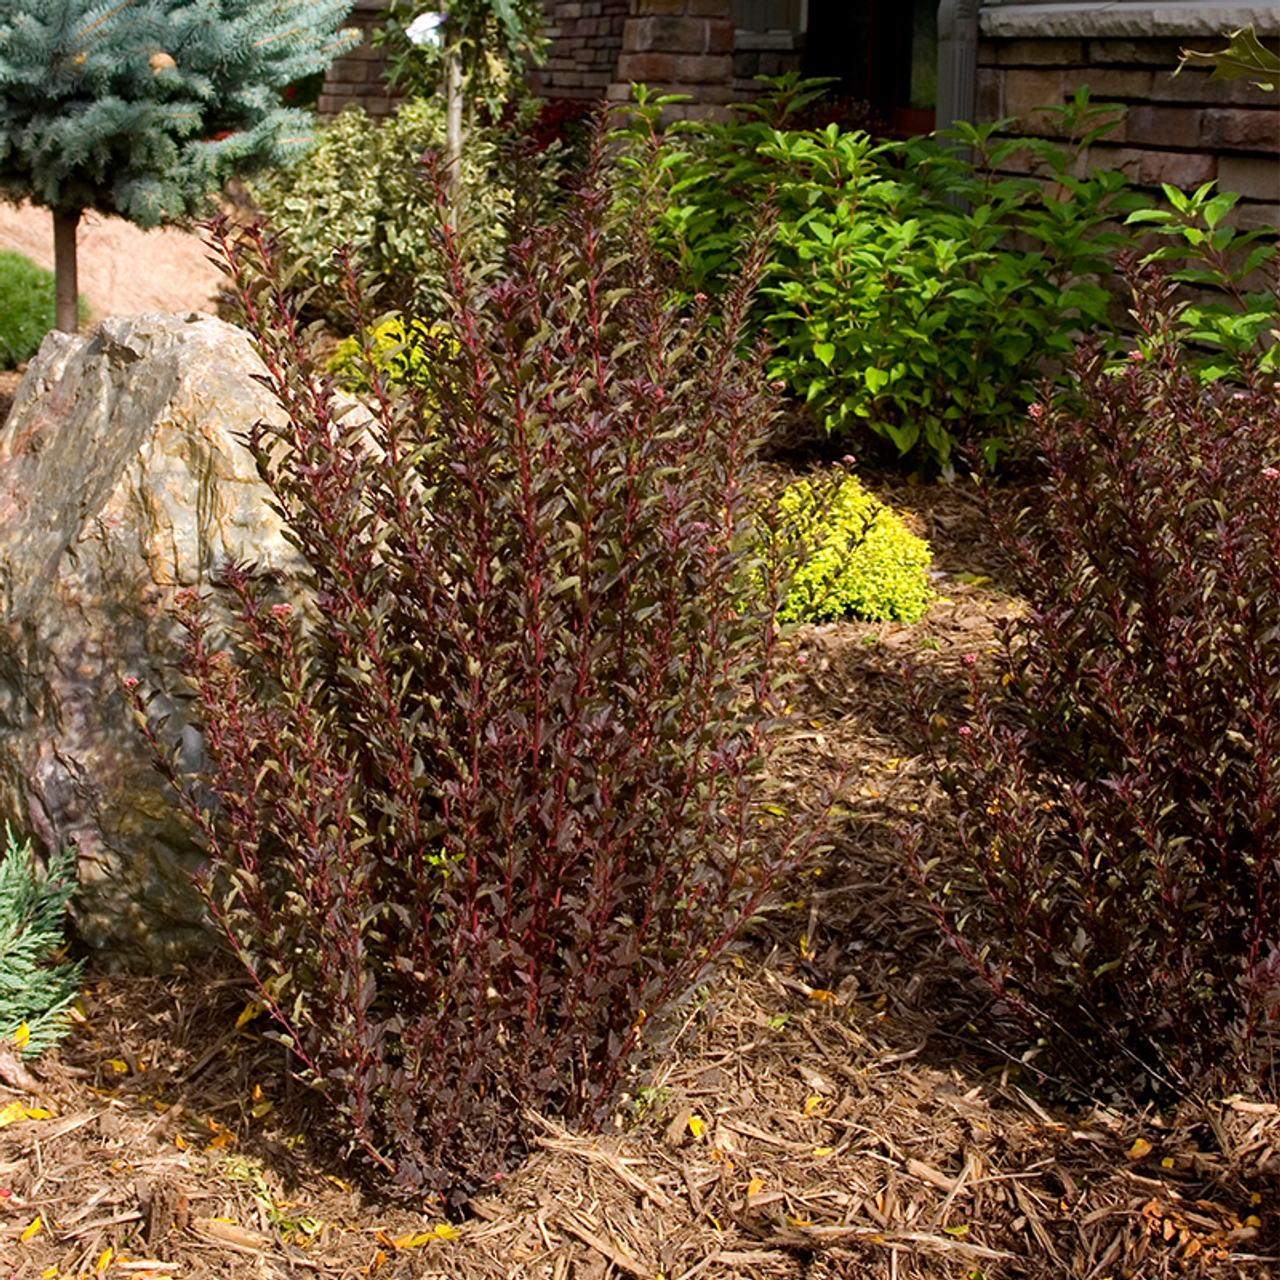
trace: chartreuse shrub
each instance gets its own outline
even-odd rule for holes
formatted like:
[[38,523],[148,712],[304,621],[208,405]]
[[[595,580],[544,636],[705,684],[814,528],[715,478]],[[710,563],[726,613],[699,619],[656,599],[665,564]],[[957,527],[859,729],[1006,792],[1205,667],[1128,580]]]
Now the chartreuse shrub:
[[425,386],[428,382],[424,344],[433,333],[444,332],[439,327],[422,320],[411,319],[407,326],[402,316],[394,315],[373,324],[362,343],[360,336],[351,335],[340,342],[325,367],[347,391],[366,393],[371,390],[370,364],[384,374],[390,387]]
[[1094,343],[1082,347],[1073,370],[1073,395],[1060,406],[1034,405],[1030,429],[1049,476],[1040,504],[1005,532],[1028,607],[1006,627],[995,686],[970,680],[974,712],[937,758],[952,799],[962,858],[931,861],[917,836],[917,871],[951,939],[1038,1041],[1047,1068],[1084,1086],[1183,1092],[1250,1087],[1276,1094],[1276,1039],[1280,1029],[1280,388],[1261,360],[1242,355],[1235,384],[1196,378],[1185,344],[1192,332],[1170,282],[1148,267],[1135,277],[1139,346],[1118,368]]
[[779,510],[789,527],[795,528],[803,549],[792,568],[790,587],[780,614],[787,621],[820,621],[850,616],[873,621],[917,622],[926,612],[934,596],[927,573],[933,555],[927,541],[909,531],[899,515],[864,489],[856,476],[848,475],[831,495],[820,494],[811,480],[800,480],[786,489],[779,499]]
[[0,861],[0,1039],[14,1042],[23,1054],[34,1056],[57,1044],[66,1031],[66,1010],[78,993],[81,964],[59,961],[57,954],[64,942],[65,906],[76,886],[75,855],[69,852],[52,858],[42,872],[29,842],[19,843],[6,826],[6,846]]
[[[55,325],[55,275],[17,252],[0,250],[0,369],[10,369],[29,360],[35,353],[44,337]],[[87,319],[88,309],[82,298],[80,305],[81,320]]]
[[[787,113],[813,96],[791,77],[781,77],[773,99],[745,109],[755,115],[726,123],[691,123],[669,131],[664,247],[681,266],[688,290],[716,293],[734,280],[736,242],[769,192],[779,211],[776,238],[752,323],[768,330],[774,349],[768,372],[808,403],[831,434],[884,440],[900,459],[927,470],[950,472],[957,445],[981,448],[990,462],[1015,442],[1045,362],[1066,357],[1078,335],[1106,325],[1107,292],[1090,277],[1106,269],[1105,254],[1129,238],[1106,225],[1139,202],[1119,172],[1077,173],[1079,153],[1116,123],[1116,109],[1090,106],[1086,92],[1060,111],[1068,144],[996,136],[1012,122],[959,127],[956,144],[930,137],[876,144],[862,131],[788,129]],[[1018,151],[1028,151],[1047,182],[991,176]],[[652,106],[641,110],[632,137],[653,129]]]
[[185,662],[210,761],[202,777],[175,777],[209,843],[209,907],[316,1086],[324,1090],[352,1146],[408,1188],[440,1188],[494,1176],[524,1144],[529,1107],[589,1126],[610,1115],[631,1072],[670,1034],[672,1014],[815,838],[818,822],[793,811],[779,829],[767,779],[775,705],[769,682],[782,573],[756,558],[758,447],[774,408],[759,354],[740,356],[743,318],[764,253],[758,243],[743,248],[741,282],[721,306],[677,311],[650,235],[657,211],[642,199],[623,210],[599,158],[562,216],[514,246],[504,274],[469,280],[443,210],[436,218],[451,311],[422,341],[427,387],[389,395],[386,373],[369,361],[371,423],[338,419],[328,379],[314,376],[293,299],[264,237],[221,243],[287,421],[257,426],[250,441],[277,508],[312,572],[309,607],[288,607],[248,566],[230,565],[216,595],[233,620],[215,629],[208,598],[184,596]]

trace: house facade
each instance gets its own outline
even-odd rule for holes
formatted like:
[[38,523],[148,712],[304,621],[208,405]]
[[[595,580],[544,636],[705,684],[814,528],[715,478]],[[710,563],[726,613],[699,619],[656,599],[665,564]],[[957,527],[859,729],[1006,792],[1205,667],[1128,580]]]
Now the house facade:
[[[1088,85],[1093,99],[1125,108],[1118,128],[1091,151],[1091,163],[1124,169],[1140,185],[1156,188],[1164,181],[1189,189],[1211,179],[1242,196],[1241,221],[1280,226],[1280,96],[1243,81],[1212,80],[1206,69],[1190,68],[1175,76],[1181,48],[1220,48],[1224,34],[1250,24],[1264,41],[1280,39],[1280,8],[1243,5],[1232,0],[1109,0],[1069,3],[938,0],[545,0],[547,57],[529,76],[534,91],[547,98],[629,101],[633,82],[645,82],[655,94],[685,94],[688,104],[667,111],[672,118],[721,114],[759,91],[757,77],[795,70],[806,76],[832,76],[839,94],[868,103],[873,115],[895,134],[921,133],[962,120],[989,122],[1013,116],[1022,131],[1052,133],[1054,118],[1035,108],[1068,102],[1081,85]],[[353,100],[382,115],[395,104],[382,83],[379,52],[366,44],[332,67],[319,107],[329,114]],[[374,25],[383,0],[357,0],[350,23]]]

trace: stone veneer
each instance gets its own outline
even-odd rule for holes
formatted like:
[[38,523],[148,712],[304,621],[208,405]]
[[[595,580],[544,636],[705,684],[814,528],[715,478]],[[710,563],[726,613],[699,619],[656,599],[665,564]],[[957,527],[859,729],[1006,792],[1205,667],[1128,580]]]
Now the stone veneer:
[[380,25],[388,0],[355,0],[351,13],[342,24],[343,29],[359,29],[367,34],[364,42],[332,63],[327,71],[317,107],[319,116],[326,118],[336,116],[349,103],[359,104],[370,116],[383,117],[391,114],[402,96],[399,91],[388,88],[385,82],[387,63],[385,49],[371,45],[367,36]]
[[1181,48],[1204,50],[1223,48],[1223,34],[1251,22],[1262,38],[1280,36],[1280,11],[1207,4],[1191,5],[1169,0],[1154,5],[1127,0],[1107,5],[1065,4],[999,5],[980,9],[976,115],[980,123],[1016,116],[1023,131],[1043,135],[1055,133],[1055,118],[1035,108],[1069,101],[1079,86],[1088,85],[1093,102],[1124,106],[1118,127],[1090,149],[1089,162],[1101,168],[1125,170],[1140,186],[1158,189],[1163,182],[1191,191],[1208,180],[1242,197],[1235,219],[1242,226],[1280,225],[1280,93],[1263,90],[1246,80],[1210,80],[1210,70],[1191,66],[1174,76]]
[[546,23],[543,33],[548,41],[546,61],[530,70],[529,81],[533,92],[541,97],[601,101],[615,78],[631,3],[627,0],[544,0]]
[[730,14],[730,0],[632,0],[623,31],[622,48],[613,82],[607,87],[608,100],[624,104],[632,99],[631,83],[645,83],[655,95],[686,94],[692,101],[664,109],[664,120],[727,115],[727,105],[738,98],[733,87],[735,30]]

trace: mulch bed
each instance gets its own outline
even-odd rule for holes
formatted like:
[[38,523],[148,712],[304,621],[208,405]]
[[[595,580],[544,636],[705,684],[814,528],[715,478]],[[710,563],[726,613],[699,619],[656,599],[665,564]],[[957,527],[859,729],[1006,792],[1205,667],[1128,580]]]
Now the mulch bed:
[[1275,1105],[1233,1097],[1165,1113],[1097,1103],[1068,1111],[1049,1103],[992,1018],[985,999],[913,898],[898,833],[907,823],[930,823],[941,796],[918,754],[898,672],[907,660],[943,714],[963,714],[962,656],[993,652],[996,620],[1018,606],[1002,587],[1003,563],[969,487],[881,487],[934,541],[943,599],[916,627],[845,624],[802,628],[792,643],[794,725],[778,768],[797,797],[842,773],[849,791],[830,849],[715,975],[613,1131],[583,1136],[536,1118],[534,1148],[521,1165],[452,1215],[379,1196],[330,1153],[322,1101],[293,1085],[279,1047],[263,1038],[238,977],[215,967],[152,978],[96,974],[73,1036],[36,1066],[38,1090],[0,1093],[0,1255],[7,1276],[348,1277],[559,1280],[840,1277],[994,1280],[1001,1277],[1271,1277],[1279,1268],[1280,1113]]

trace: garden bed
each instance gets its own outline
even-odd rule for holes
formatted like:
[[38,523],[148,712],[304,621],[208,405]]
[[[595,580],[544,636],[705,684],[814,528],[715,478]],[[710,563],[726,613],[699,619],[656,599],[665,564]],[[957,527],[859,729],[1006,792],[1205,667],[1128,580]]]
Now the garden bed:
[[915,626],[843,624],[803,627],[794,638],[794,720],[780,765],[786,785],[801,795],[844,773],[850,793],[833,847],[718,971],[612,1133],[585,1137],[541,1120],[534,1149],[504,1177],[455,1206],[396,1204],[355,1180],[322,1138],[330,1126],[322,1102],[292,1084],[282,1049],[261,1037],[263,1019],[240,1020],[249,999],[238,977],[197,968],[159,980],[100,974],[91,981],[85,1019],[62,1049],[39,1064],[40,1091],[0,1094],[38,1112],[0,1128],[0,1259],[14,1277],[102,1275],[520,1278],[653,1277],[972,1277],[1269,1276],[1280,1262],[1276,1207],[1280,1113],[1241,1097],[1167,1114],[1094,1104],[1063,1110],[1041,1080],[1015,1061],[985,998],[912,898],[897,830],[928,818],[941,797],[919,758],[898,672],[909,660],[946,717],[964,712],[963,656],[993,650],[996,620],[1018,606],[1001,588],[1003,563],[968,487],[879,486],[933,540],[944,598]]

